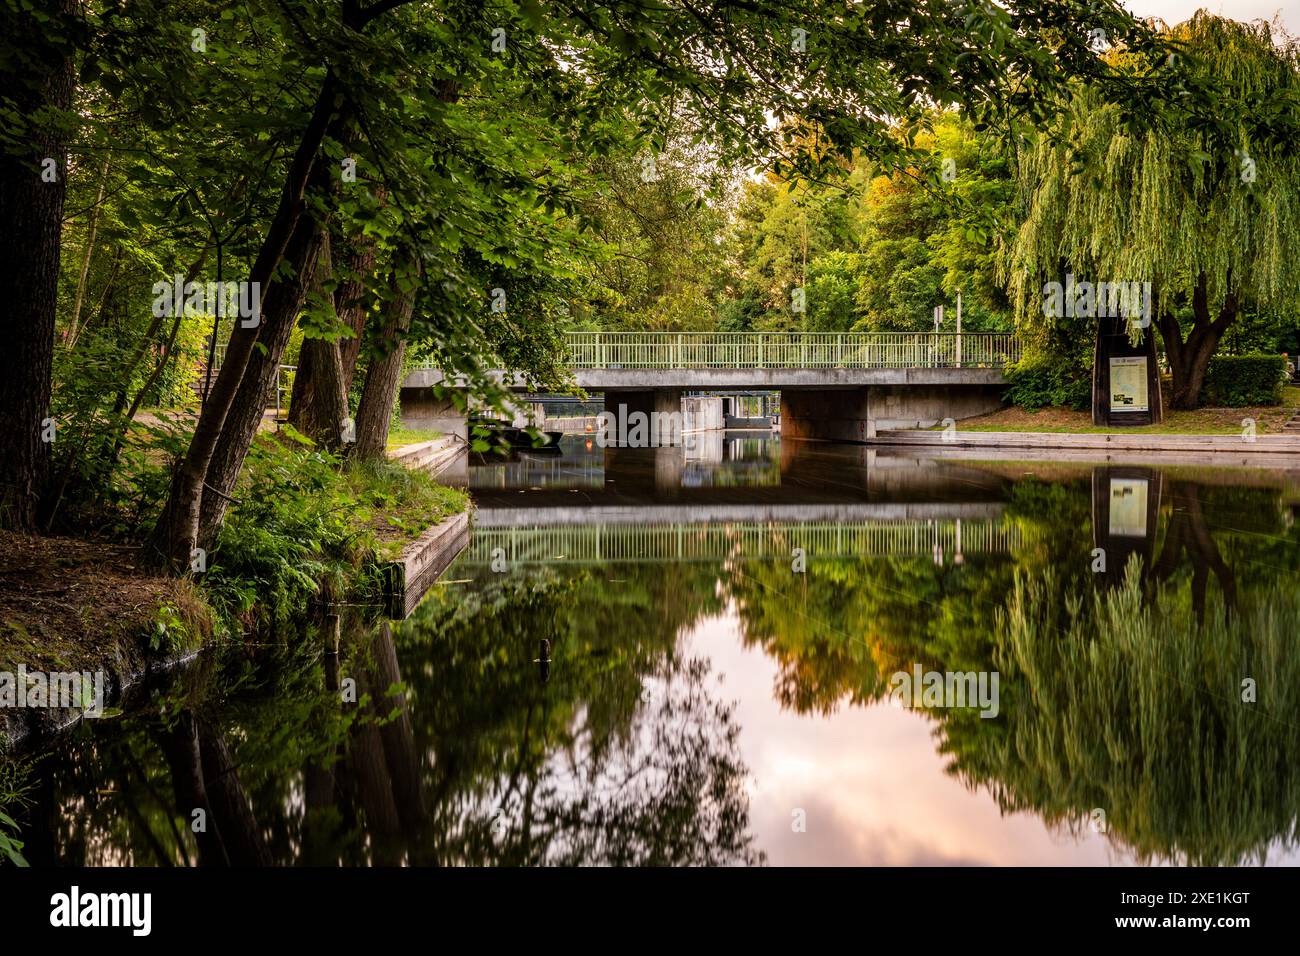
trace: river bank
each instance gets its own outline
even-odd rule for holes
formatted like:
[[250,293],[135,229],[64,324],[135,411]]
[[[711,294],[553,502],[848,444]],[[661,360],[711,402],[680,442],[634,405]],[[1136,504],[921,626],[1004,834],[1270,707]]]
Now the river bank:
[[1166,410],[1164,422],[1157,425],[1110,427],[1093,425],[1090,412],[1060,407],[1030,409],[1012,405],[992,413],[959,421],[956,428],[965,432],[1099,434],[1132,435],[1197,435],[1240,436],[1246,427],[1243,422],[1252,423],[1256,435],[1284,435],[1300,413],[1300,387],[1289,386],[1283,389],[1281,404],[1238,407],[1204,407],[1192,410]]
[[1300,467],[1300,435],[1199,435],[974,431],[958,427],[944,431],[880,431],[871,441],[871,445],[925,448],[941,455],[950,451],[983,451],[1000,455],[1022,455],[1033,458],[1107,460],[1114,456],[1147,456],[1162,460],[1179,459],[1181,463],[1215,465],[1245,464],[1289,468]]
[[[0,532],[0,750],[72,725],[84,711],[113,710],[131,688],[175,667],[215,642],[238,643],[254,635],[271,636],[295,630],[316,604],[345,602],[403,616],[468,539],[468,499],[462,491],[438,483],[424,454],[404,462],[401,447],[389,454],[397,461],[368,464],[341,463],[310,448],[263,436],[216,549],[203,557],[196,579],[168,577],[146,566],[136,542],[72,536],[39,537]],[[79,675],[103,697],[94,705],[77,691],[69,701],[56,698],[62,675]],[[36,686],[46,688],[34,697],[26,692]],[[444,470],[450,460],[444,453],[439,460]]]

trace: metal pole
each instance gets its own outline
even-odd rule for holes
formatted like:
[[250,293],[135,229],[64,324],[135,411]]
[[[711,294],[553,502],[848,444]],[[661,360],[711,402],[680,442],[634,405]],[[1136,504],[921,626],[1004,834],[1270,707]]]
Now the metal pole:
[[958,367],[962,366],[962,293],[958,290],[956,304],[956,363]]

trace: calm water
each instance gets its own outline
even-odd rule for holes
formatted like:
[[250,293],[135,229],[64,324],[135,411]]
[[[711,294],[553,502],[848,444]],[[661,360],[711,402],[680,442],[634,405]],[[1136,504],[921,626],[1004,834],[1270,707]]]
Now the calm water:
[[[474,540],[408,622],[391,626],[333,619],[300,642],[210,653],[123,718],[85,722],[35,763],[33,803],[22,822],[32,863],[491,863],[958,864],[1295,863],[1300,785],[1300,474],[1259,470],[938,460],[845,447],[787,444],[735,434],[679,449],[601,449],[571,436],[562,455],[471,466],[470,483],[480,510]],[[891,675],[915,671],[998,673],[997,716],[919,699],[913,709],[891,701]],[[191,832],[199,778],[212,811],[205,832]],[[354,686],[361,703],[339,704]]]

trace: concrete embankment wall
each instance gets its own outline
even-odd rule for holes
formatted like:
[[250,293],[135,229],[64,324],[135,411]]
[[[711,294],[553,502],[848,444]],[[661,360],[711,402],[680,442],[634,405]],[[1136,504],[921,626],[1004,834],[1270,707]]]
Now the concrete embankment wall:
[[[388,563],[386,596],[389,616],[399,619],[406,617],[451,562],[468,543],[470,534],[470,517],[467,512],[450,517],[424,531],[417,539],[406,546],[397,560]],[[437,439],[399,448],[389,452],[389,459],[410,468],[429,471],[445,484],[466,484],[468,480],[468,446],[464,440],[449,434]]]
[[465,484],[468,480],[468,446],[466,440],[450,435],[445,435],[435,439],[397,448],[388,452],[389,459],[408,468],[424,470],[441,479],[443,484]]
[[387,596],[389,616],[400,620],[408,616],[442,573],[470,541],[470,514],[465,512],[452,516],[429,528],[416,540],[406,547],[399,558],[388,565],[388,579]]
[[963,431],[959,428],[946,434],[942,431],[881,431],[872,442],[882,446],[914,446],[924,448],[925,454],[940,457],[947,455],[966,456],[985,454],[1002,459],[1082,461],[1140,460],[1216,466],[1239,465],[1278,467],[1290,469],[1300,467],[1300,438],[1287,435],[1257,436],[1252,442],[1234,435],[1203,435],[1087,433],[1075,434],[1025,432],[985,432]]

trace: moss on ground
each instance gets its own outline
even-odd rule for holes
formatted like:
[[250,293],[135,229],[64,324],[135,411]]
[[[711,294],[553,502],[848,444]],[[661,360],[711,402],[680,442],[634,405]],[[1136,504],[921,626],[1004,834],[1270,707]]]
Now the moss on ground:
[[61,537],[45,538],[0,531],[0,670],[13,672],[19,664],[37,671],[92,671],[104,668],[120,674],[141,669],[150,655],[179,651],[200,645],[212,635],[212,616],[199,588],[190,581],[154,575],[137,567],[134,547]]

